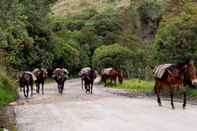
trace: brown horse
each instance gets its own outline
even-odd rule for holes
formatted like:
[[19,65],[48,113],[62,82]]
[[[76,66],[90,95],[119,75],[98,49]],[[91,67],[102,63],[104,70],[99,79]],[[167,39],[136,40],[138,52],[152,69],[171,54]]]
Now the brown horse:
[[[168,89],[170,94],[171,100],[171,105],[173,110],[175,108],[173,102],[173,98],[174,92],[178,89],[182,89],[184,98],[183,103],[183,108],[187,107],[186,106],[186,90],[183,86],[183,82],[186,77],[190,79],[192,81],[192,85],[193,85],[197,84],[196,69],[194,65],[193,61],[189,60],[183,64],[175,64],[169,65],[163,72],[163,74],[160,78],[155,75],[155,87],[154,85],[155,94],[157,95],[157,99],[159,106],[161,106],[160,91],[163,89]],[[157,68],[156,66],[154,73],[155,73],[157,69],[160,73],[162,69],[158,69],[159,65]]]
[[44,94],[44,84],[45,80],[47,77],[47,70],[43,68],[37,68],[32,71],[32,72],[35,76],[37,79],[35,80],[36,86],[36,91],[39,95],[40,89],[40,85],[41,83],[42,90],[42,94]]
[[61,95],[62,95],[64,88],[64,84],[66,80],[68,77],[69,71],[68,73],[67,69],[63,68],[56,68],[53,72],[53,77],[57,83],[58,87],[58,90]]
[[120,70],[116,70],[113,68],[106,68],[102,70],[101,75],[101,80],[105,83],[105,87],[107,83],[107,79],[110,79],[111,81],[111,85],[112,83],[113,81],[116,86],[116,80],[118,77],[119,83],[122,83],[123,81],[123,76],[121,71]]
[[27,98],[29,95],[29,86],[31,89],[31,96],[33,96],[33,82],[34,78],[32,77],[34,77],[32,73],[27,71],[20,73],[19,78],[20,89],[23,89],[24,96]]

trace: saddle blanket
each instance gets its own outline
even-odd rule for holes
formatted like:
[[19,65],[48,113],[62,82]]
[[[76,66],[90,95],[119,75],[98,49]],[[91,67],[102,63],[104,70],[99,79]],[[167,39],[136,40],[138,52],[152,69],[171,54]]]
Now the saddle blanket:
[[86,67],[80,70],[82,71],[79,72],[79,76],[83,76],[82,75],[87,73],[92,69],[90,67]]
[[36,77],[32,72],[28,71],[23,72],[31,75],[32,75],[34,81],[38,79]]
[[102,73],[105,74],[109,74],[112,69],[113,71],[113,68],[107,68],[103,70]]
[[167,68],[171,66],[173,64],[162,64],[157,66],[156,66],[153,71],[154,77],[158,78],[162,78],[162,77],[164,74]]

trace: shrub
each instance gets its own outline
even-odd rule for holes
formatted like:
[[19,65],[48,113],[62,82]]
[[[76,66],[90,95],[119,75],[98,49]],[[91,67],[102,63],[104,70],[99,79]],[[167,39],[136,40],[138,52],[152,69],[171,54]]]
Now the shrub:
[[111,67],[125,69],[129,64],[131,60],[133,54],[128,48],[122,47],[123,46],[116,44],[112,44],[114,45],[102,46],[100,47],[96,49],[96,50],[93,57],[93,65],[99,69],[100,71],[102,68]]
[[12,81],[10,77],[9,77],[4,73],[5,72],[1,70],[0,73],[0,106],[3,106],[12,101],[16,100],[17,94],[16,85],[15,87],[16,83],[15,85],[14,81]]

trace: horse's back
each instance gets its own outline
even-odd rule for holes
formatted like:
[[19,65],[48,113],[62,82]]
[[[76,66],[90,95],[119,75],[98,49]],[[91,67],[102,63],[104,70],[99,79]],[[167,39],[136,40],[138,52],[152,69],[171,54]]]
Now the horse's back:
[[102,70],[101,73],[103,75],[110,75],[111,71],[113,71],[113,68],[106,68]]
[[153,71],[154,77],[157,78],[162,78],[162,77],[166,71],[171,65],[172,67],[172,64],[162,64],[157,66],[156,66]]
[[89,67],[85,67],[81,69],[79,73],[80,78],[82,75],[84,75],[88,74],[91,70],[91,68]]

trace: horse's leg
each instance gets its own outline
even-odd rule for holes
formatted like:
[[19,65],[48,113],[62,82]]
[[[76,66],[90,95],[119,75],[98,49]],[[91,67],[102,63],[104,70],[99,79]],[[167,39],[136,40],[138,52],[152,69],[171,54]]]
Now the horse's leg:
[[62,84],[62,89],[61,94],[63,94],[64,86],[64,81]]
[[63,84],[61,82],[60,88],[60,92],[62,96],[63,90]]
[[33,82],[31,85],[31,96],[33,96]]
[[117,84],[117,78],[115,76],[114,81],[116,87]]
[[38,82],[38,95],[40,92],[40,82]]
[[186,105],[186,91],[183,92],[184,98],[183,105],[183,109],[185,109]]
[[81,78],[81,79],[82,91],[83,89],[83,78]]
[[27,98],[29,95],[29,85],[27,85]]
[[90,95],[90,83],[88,83],[88,92]]
[[44,80],[42,83],[42,95],[44,95]]
[[156,96],[157,94],[157,101],[159,106],[163,106],[162,105],[160,97],[160,88],[159,90],[160,86],[159,88],[157,83],[155,83],[154,89],[155,91]]
[[173,97],[174,91],[172,90],[170,91],[171,103],[172,109],[175,109],[173,101]]
[[90,85],[90,90],[92,95],[93,83],[93,81]]
[[36,85],[36,93],[38,93],[38,84],[37,80],[35,81]]
[[57,82],[58,90],[59,93],[61,93],[61,86],[60,88],[61,84],[58,80]]
[[86,90],[88,90],[87,87],[87,83],[85,81],[85,87],[86,95],[88,91]]
[[104,84],[105,88],[107,83],[105,82],[108,80],[104,79],[103,82],[104,80]]
[[26,94],[26,86],[24,86],[23,89],[24,96],[27,97]]

